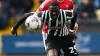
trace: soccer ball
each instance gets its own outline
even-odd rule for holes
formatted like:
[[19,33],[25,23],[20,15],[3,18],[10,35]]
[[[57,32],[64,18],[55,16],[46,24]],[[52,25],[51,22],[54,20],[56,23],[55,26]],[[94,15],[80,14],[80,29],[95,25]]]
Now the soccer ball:
[[26,28],[31,31],[34,31],[41,27],[41,21],[39,17],[32,15],[30,16],[26,19],[25,24]]

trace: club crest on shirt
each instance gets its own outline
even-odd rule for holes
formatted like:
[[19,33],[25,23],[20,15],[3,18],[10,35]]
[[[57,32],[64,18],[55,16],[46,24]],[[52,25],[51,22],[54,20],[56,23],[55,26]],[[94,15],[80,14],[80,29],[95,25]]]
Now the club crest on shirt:
[[68,5],[66,5],[67,10],[68,9]]

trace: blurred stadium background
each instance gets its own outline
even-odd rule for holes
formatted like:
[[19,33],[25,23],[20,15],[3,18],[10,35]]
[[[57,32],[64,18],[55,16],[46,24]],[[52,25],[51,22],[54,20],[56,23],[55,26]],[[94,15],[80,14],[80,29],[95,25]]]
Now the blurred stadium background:
[[[26,29],[24,25],[24,23],[18,30],[18,35],[20,36],[13,36],[12,37],[11,32],[10,30],[13,25],[19,20],[18,18],[25,13],[30,12],[35,12],[36,10],[39,6],[44,0],[0,0],[0,56],[45,56],[45,51],[43,45],[41,31],[41,29],[40,29],[35,32],[31,32]],[[79,30],[77,34],[78,39],[76,41],[77,47],[78,53],[79,51],[80,56],[100,56],[100,43],[99,45],[100,39],[100,0],[73,0],[75,4],[75,8],[78,12],[79,13],[77,23],[78,21],[79,26]]]

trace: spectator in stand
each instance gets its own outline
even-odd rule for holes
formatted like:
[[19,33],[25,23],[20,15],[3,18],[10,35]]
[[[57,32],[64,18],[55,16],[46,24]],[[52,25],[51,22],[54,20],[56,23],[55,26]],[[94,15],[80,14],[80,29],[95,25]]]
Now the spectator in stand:
[[95,14],[95,10],[93,4],[89,1],[91,0],[82,0],[80,5],[79,5],[77,9],[78,13],[78,18],[83,19],[94,19],[96,17]]
[[98,20],[100,21],[100,0],[94,0],[94,3],[95,11],[97,19]]
[[80,4],[81,4],[81,0],[73,0],[74,5],[74,9],[77,9]]
[[34,7],[34,1],[32,0],[23,0],[24,3],[25,13],[31,12],[29,11],[33,8],[31,7]]
[[5,29],[6,28],[8,24],[9,14],[9,8],[7,3],[8,2],[4,0],[0,0],[0,29]]
[[[33,5],[33,0],[8,0],[8,1],[10,8],[11,13],[13,18],[14,18],[14,24],[20,19],[17,19],[25,13],[30,12],[30,11],[34,4]],[[27,31],[25,33],[28,31],[25,29],[25,25],[24,24],[22,25],[23,31]]]
[[12,15],[15,19],[15,21],[19,20],[15,18],[19,17],[18,16],[20,17],[22,15],[26,12],[26,13],[29,12],[33,5],[33,0],[8,0],[8,1]]
[[20,15],[24,14],[24,7],[23,0],[8,0],[8,2],[10,9],[11,17],[15,18],[14,19],[14,23],[16,23],[16,21],[18,21],[17,17],[22,16]]

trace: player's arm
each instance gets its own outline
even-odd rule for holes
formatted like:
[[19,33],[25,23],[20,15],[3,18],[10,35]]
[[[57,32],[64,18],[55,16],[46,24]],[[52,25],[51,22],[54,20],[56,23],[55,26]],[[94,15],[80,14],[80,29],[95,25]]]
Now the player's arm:
[[71,10],[66,10],[66,14],[67,18],[69,21],[68,22],[70,25],[70,30],[69,31],[74,33],[75,34],[77,32],[78,28],[78,24],[76,23],[77,17],[77,13],[75,11]]
[[19,26],[23,23],[24,23],[28,16],[32,15],[33,14],[35,13],[25,13],[22,17],[18,18],[21,19],[11,28],[11,32],[14,36],[15,33],[17,36],[17,30]]
[[[76,35],[75,35],[78,30],[78,24],[76,23],[77,17],[77,13],[75,12],[71,15],[75,15],[70,19],[72,20],[69,20],[70,27],[69,31],[72,38],[73,36],[74,41],[76,39]],[[70,14],[69,13],[69,15],[70,15]]]
[[77,17],[77,13],[75,11],[74,14],[72,15],[74,15],[72,19],[70,21],[71,25],[70,26],[70,31],[74,33],[75,34],[78,30],[78,23],[76,23]]
[[50,2],[51,1],[45,0],[39,7],[36,12],[39,12],[47,10],[49,6]]

